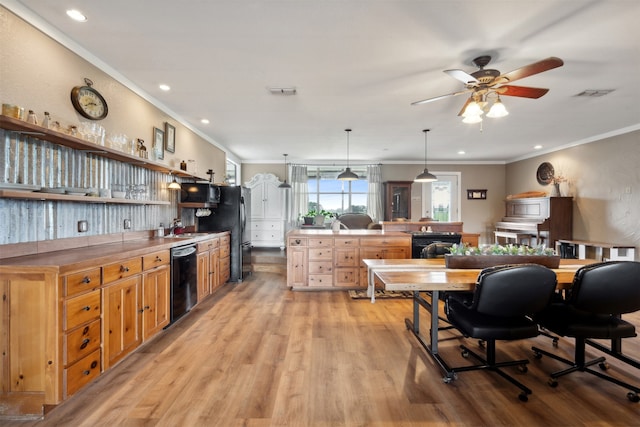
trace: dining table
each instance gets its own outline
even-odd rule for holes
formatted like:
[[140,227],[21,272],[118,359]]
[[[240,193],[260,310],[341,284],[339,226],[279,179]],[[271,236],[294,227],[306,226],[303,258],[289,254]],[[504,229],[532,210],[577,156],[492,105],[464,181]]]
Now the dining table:
[[[405,318],[405,324],[429,355],[434,359],[445,375],[443,380],[447,382],[455,378],[455,374],[440,356],[438,349],[439,320],[438,311],[438,303],[441,292],[450,291],[473,291],[478,277],[482,269],[454,269],[446,267],[444,259],[440,258],[432,259],[365,259],[361,262],[368,268],[368,282],[367,295],[371,297],[371,302],[375,303],[375,285],[381,285],[385,291],[412,291],[413,309],[412,318]],[[559,267],[551,269],[556,273],[558,290],[563,290],[570,287],[577,270],[585,265],[597,262],[596,260],[561,259]],[[430,314],[430,320],[429,342],[420,334],[420,307],[424,308]],[[421,293],[430,294],[430,299],[425,298]]]

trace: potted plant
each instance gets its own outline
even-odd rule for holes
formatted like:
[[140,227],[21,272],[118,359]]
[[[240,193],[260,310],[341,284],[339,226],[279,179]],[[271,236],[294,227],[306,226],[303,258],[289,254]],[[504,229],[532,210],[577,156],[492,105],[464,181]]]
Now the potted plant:
[[542,265],[551,268],[559,267],[560,257],[556,255],[553,249],[542,246],[531,247],[511,244],[505,245],[501,245],[495,244],[482,247],[473,247],[466,244],[453,244],[449,250],[449,254],[445,255],[445,265],[449,268],[484,268],[498,265],[532,263]]
[[329,219],[335,217],[334,213],[324,210],[320,210],[310,209],[307,213],[302,215],[304,221],[304,225],[324,225],[325,219]]

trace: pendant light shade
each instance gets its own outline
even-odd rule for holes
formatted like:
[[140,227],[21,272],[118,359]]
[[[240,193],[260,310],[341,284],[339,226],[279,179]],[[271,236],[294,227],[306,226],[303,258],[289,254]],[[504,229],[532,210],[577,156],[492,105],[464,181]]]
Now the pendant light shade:
[[[181,185],[176,180],[174,175],[173,181],[168,185],[168,189],[176,190],[180,190],[181,189]],[[172,175],[171,172],[170,175]]]
[[351,131],[351,129],[345,129],[345,132],[347,132],[347,166],[345,170],[341,173],[338,175],[337,179],[340,180],[348,181],[357,180],[359,179],[358,175],[352,172],[349,166],[349,134]]
[[283,154],[284,158],[284,169],[285,173],[284,175],[285,177],[284,182],[279,185],[279,188],[285,189],[289,189],[292,187],[291,186],[287,181],[288,170],[287,165],[287,158],[288,154]]
[[427,134],[431,129],[425,129],[423,130],[425,137],[425,147],[424,164],[424,168],[423,172],[418,175],[414,180],[416,182],[434,182],[438,180],[436,176],[430,173],[427,168]]

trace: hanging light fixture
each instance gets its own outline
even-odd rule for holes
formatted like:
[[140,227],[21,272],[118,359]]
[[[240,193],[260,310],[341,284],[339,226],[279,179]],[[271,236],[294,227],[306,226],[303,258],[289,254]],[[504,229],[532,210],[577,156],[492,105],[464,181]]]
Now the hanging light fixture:
[[340,180],[350,181],[354,180],[358,180],[359,178],[356,174],[352,172],[349,166],[349,134],[351,131],[351,129],[345,129],[345,132],[347,132],[347,166],[345,170],[341,173],[338,175],[337,179]]
[[279,188],[287,189],[291,188],[291,185],[287,183],[287,174],[288,170],[287,165],[287,158],[288,154],[283,154],[284,158],[284,163],[285,177],[284,182],[279,185]]
[[496,100],[487,114],[487,117],[494,118],[498,118],[506,116],[509,114],[501,100],[498,94],[497,99],[497,100]]
[[436,176],[430,173],[427,168],[427,133],[431,129],[425,129],[423,130],[425,137],[425,143],[424,168],[423,172],[418,175],[414,180],[416,182],[434,182],[438,180]]
[[[173,181],[168,185],[169,190],[170,189],[175,190],[179,190],[181,189],[181,185],[176,180],[174,175]],[[172,176],[172,174],[170,171],[169,175]]]

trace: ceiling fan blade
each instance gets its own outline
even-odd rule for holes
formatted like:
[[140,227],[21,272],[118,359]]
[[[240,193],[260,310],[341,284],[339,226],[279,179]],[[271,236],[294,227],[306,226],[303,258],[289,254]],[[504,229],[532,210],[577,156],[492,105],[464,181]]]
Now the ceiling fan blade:
[[496,83],[508,83],[555,68],[562,66],[564,63],[560,58],[554,57],[549,57],[549,58],[527,65],[502,75],[496,78]]
[[529,87],[507,85],[494,89],[498,94],[502,95],[520,97],[535,99],[539,98],[545,95],[550,89]]
[[479,83],[479,82],[476,78],[462,70],[456,69],[452,69],[448,70],[444,70],[444,74],[445,73],[454,78],[464,83],[465,84]]
[[468,89],[466,90],[452,93],[435,97],[418,101],[410,103],[412,104],[410,105],[417,105],[431,102],[449,97],[467,93],[473,89]]

